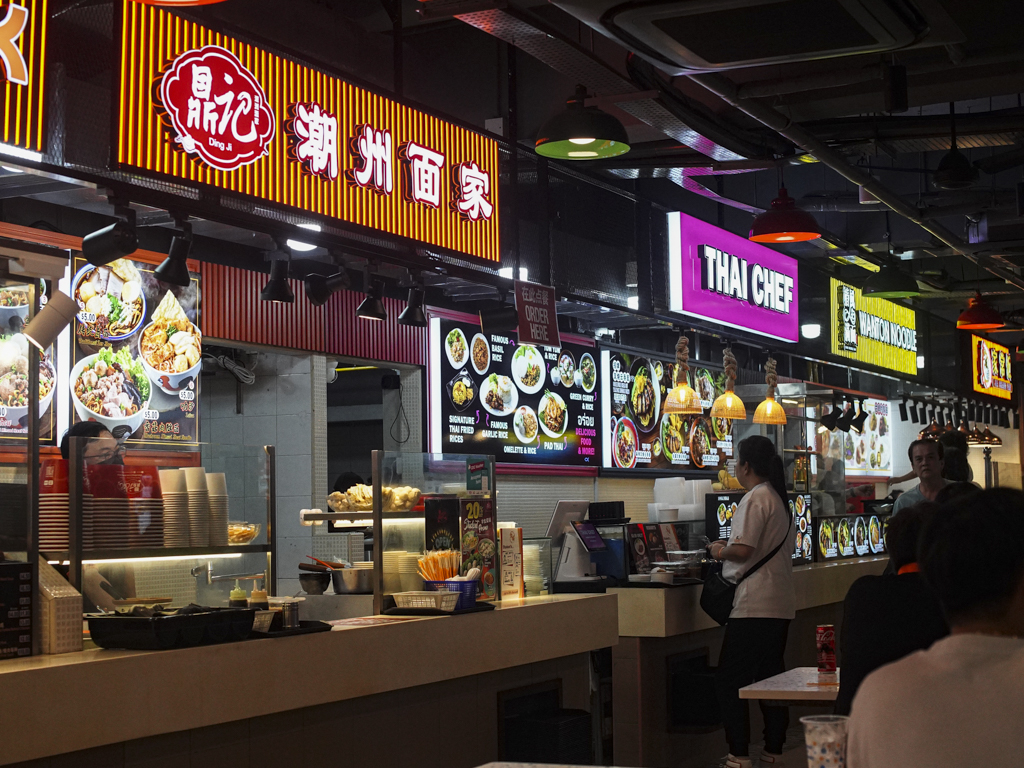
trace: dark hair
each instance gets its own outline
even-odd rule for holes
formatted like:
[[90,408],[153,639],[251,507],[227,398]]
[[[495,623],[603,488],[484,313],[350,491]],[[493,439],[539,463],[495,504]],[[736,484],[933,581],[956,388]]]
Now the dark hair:
[[942,507],[926,524],[919,544],[918,559],[922,572],[937,594],[952,625],[972,618],[1001,619],[1024,580],[1024,549],[1019,545],[1024,538],[1024,492],[1009,488],[995,488],[968,495]]
[[922,530],[927,522],[940,508],[940,504],[928,501],[924,501],[900,511],[898,515],[890,517],[885,537],[886,547],[895,570],[917,561],[917,552]]
[[747,463],[755,474],[767,480],[779,495],[782,500],[784,507],[788,505],[788,496],[786,484],[784,467],[772,441],[766,437],[755,435],[742,439],[738,446],[738,456],[737,460],[739,464]]
[[965,453],[956,447],[948,447],[945,451],[943,457],[943,467],[942,476],[947,479],[957,482],[969,482],[972,475],[970,465]]
[[943,487],[936,496],[935,503],[942,506],[980,492],[982,489],[973,483],[968,481],[957,481],[949,484]]
[[334,490],[343,493],[348,491],[352,486],[363,484],[362,478],[357,474],[353,472],[343,472],[336,480],[334,486]]
[[62,456],[66,461],[69,457],[70,449],[70,438],[74,437],[81,438],[96,438],[109,431],[104,425],[98,422],[88,421],[75,423],[71,426],[64,435],[61,441],[60,448]]
[[925,438],[913,441],[908,448],[908,457],[910,461],[913,466],[913,452],[916,447],[922,445],[931,445],[935,446],[939,459],[942,460],[944,456],[944,447],[942,443],[932,438]]
[[969,445],[965,434],[957,430],[944,432],[939,436],[938,441],[946,448],[959,450],[966,455],[969,451]]

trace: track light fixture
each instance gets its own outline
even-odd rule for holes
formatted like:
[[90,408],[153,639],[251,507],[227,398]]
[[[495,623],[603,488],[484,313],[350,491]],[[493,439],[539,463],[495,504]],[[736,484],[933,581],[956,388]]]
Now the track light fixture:
[[410,287],[408,294],[407,305],[400,315],[397,321],[400,325],[415,327],[427,327],[428,324],[426,316],[423,310],[423,304],[425,296],[425,291],[423,287],[419,286]]
[[837,429],[845,433],[850,432],[852,421],[855,415],[853,404],[849,404],[837,419]]
[[968,401],[968,413],[967,417],[968,421],[976,421],[976,407],[974,401]]
[[53,290],[47,303],[23,330],[24,337],[41,351],[44,351],[54,343],[59,335],[75,318],[79,310],[78,304],[66,294],[58,290]]
[[914,401],[910,401],[908,408],[908,412],[911,422],[915,424],[919,422],[918,408],[916,403]]
[[508,333],[514,331],[518,326],[518,312],[515,306],[506,304],[506,293],[502,290],[499,294],[499,304],[496,308],[479,311],[479,318],[482,332],[486,335],[494,333]]
[[162,282],[181,287],[188,287],[191,280],[188,269],[187,263],[193,239],[191,224],[186,220],[180,223],[181,232],[173,236],[167,258],[154,270],[154,276]]
[[366,297],[358,307],[356,312],[357,316],[363,319],[377,321],[385,321],[387,318],[387,312],[383,302],[384,284],[382,280],[378,279],[373,279],[369,284]]
[[270,278],[261,292],[260,297],[263,301],[279,303],[294,303],[294,294],[288,280],[289,262],[284,259],[276,259],[271,262]]
[[945,408],[938,408],[936,415],[936,420],[938,427],[944,429],[946,425],[945,412]]
[[344,268],[338,273],[328,277],[316,274],[308,275],[304,280],[304,287],[307,299],[314,307],[320,307],[327,303],[333,293],[350,285],[350,280]]
[[858,400],[858,412],[851,422],[851,428],[856,430],[859,433],[863,432],[863,428],[868,416],[867,412],[864,408],[864,400],[862,398]]
[[820,419],[820,424],[830,431],[836,430],[836,425],[841,413],[839,407],[838,399],[835,393],[833,393],[832,404],[831,410]]
[[898,406],[899,408],[900,417],[902,422],[906,422],[908,419],[908,410],[907,406],[908,398],[904,397]]
[[1019,412],[1014,411],[1013,416],[1013,430],[1020,430],[1020,419]]
[[133,253],[138,249],[138,242],[135,221],[135,213],[127,203],[112,200],[119,221],[86,235],[83,239],[81,248],[83,256],[87,261],[95,266],[102,266]]

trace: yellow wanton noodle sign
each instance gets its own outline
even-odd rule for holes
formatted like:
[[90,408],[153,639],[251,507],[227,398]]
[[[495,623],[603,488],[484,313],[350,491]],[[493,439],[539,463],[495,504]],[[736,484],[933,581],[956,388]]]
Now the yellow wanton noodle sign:
[[887,300],[862,295],[861,290],[830,277],[831,329],[831,352],[836,355],[905,374],[915,375],[917,371],[916,311]]

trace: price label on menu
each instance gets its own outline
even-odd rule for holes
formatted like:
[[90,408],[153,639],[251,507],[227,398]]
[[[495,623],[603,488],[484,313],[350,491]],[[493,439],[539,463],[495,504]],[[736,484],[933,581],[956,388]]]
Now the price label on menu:
[[157,410],[149,409],[144,412],[144,419],[147,421],[157,421],[160,416],[160,412]]
[[183,390],[178,393],[179,399],[184,402],[190,402],[194,401],[195,397],[195,393],[190,390]]
[[440,360],[440,391],[431,391],[431,447],[439,452],[493,455],[499,463],[510,463],[597,466],[599,453],[599,381],[596,350],[583,344],[565,343],[558,348],[519,343],[514,334],[484,334],[476,324],[443,320],[431,327],[432,360]]

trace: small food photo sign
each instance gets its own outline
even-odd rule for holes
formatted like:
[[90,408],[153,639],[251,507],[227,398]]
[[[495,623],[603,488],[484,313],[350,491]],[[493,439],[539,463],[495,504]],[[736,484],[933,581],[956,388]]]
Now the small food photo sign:
[[738,509],[740,503],[746,491],[728,493],[713,493],[705,495],[705,519],[707,535],[711,541],[728,541],[732,531],[732,521]]
[[502,528],[498,530],[500,553],[500,596],[501,600],[521,598],[525,596],[525,588],[523,564],[523,543],[522,539],[523,529],[519,528]]
[[[8,284],[0,289],[0,443],[22,444],[27,440],[29,415],[28,368],[29,343],[22,330],[28,319],[30,298],[30,285]],[[38,418],[40,443],[54,445],[56,436],[56,405],[54,398],[60,375],[57,368],[57,355],[54,345],[39,355],[39,402],[35,412]],[[44,281],[40,281],[40,304],[45,305],[51,287]]]
[[[604,348],[601,353],[602,389],[602,417],[606,434],[602,466],[610,469],[713,470],[723,467],[733,457],[732,420],[715,418],[705,415],[663,414],[665,399],[675,383],[675,363],[647,355]],[[698,393],[706,413],[710,411],[715,399],[724,392],[725,381],[724,372],[696,366],[685,377]]]
[[98,267],[76,257],[70,295],[80,308],[73,326],[72,367],[68,379],[74,421],[99,421],[117,437],[144,446],[192,445],[198,444],[198,415],[202,344],[200,325],[200,276],[193,274],[188,288],[173,287],[156,279],[151,265],[123,258]]
[[866,515],[847,515],[816,519],[815,524],[817,545],[815,555],[816,561],[827,561],[885,554],[886,550],[885,545],[885,534],[888,524],[888,516]]
[[792,557],[794,565],[802,565],[812,562],[814,552],[811,507],[811,494],[794,494],[790,493],[789,498],[789,509],[793,519],[796,531],[795,546]]
[[478,600],[491,600],[495,598],[496,586],[500,575],[496,551],[497,525],[493,499],[467,498],[460,501],[462,565],[459,574],[464,576],[475,567],[480,569]]

